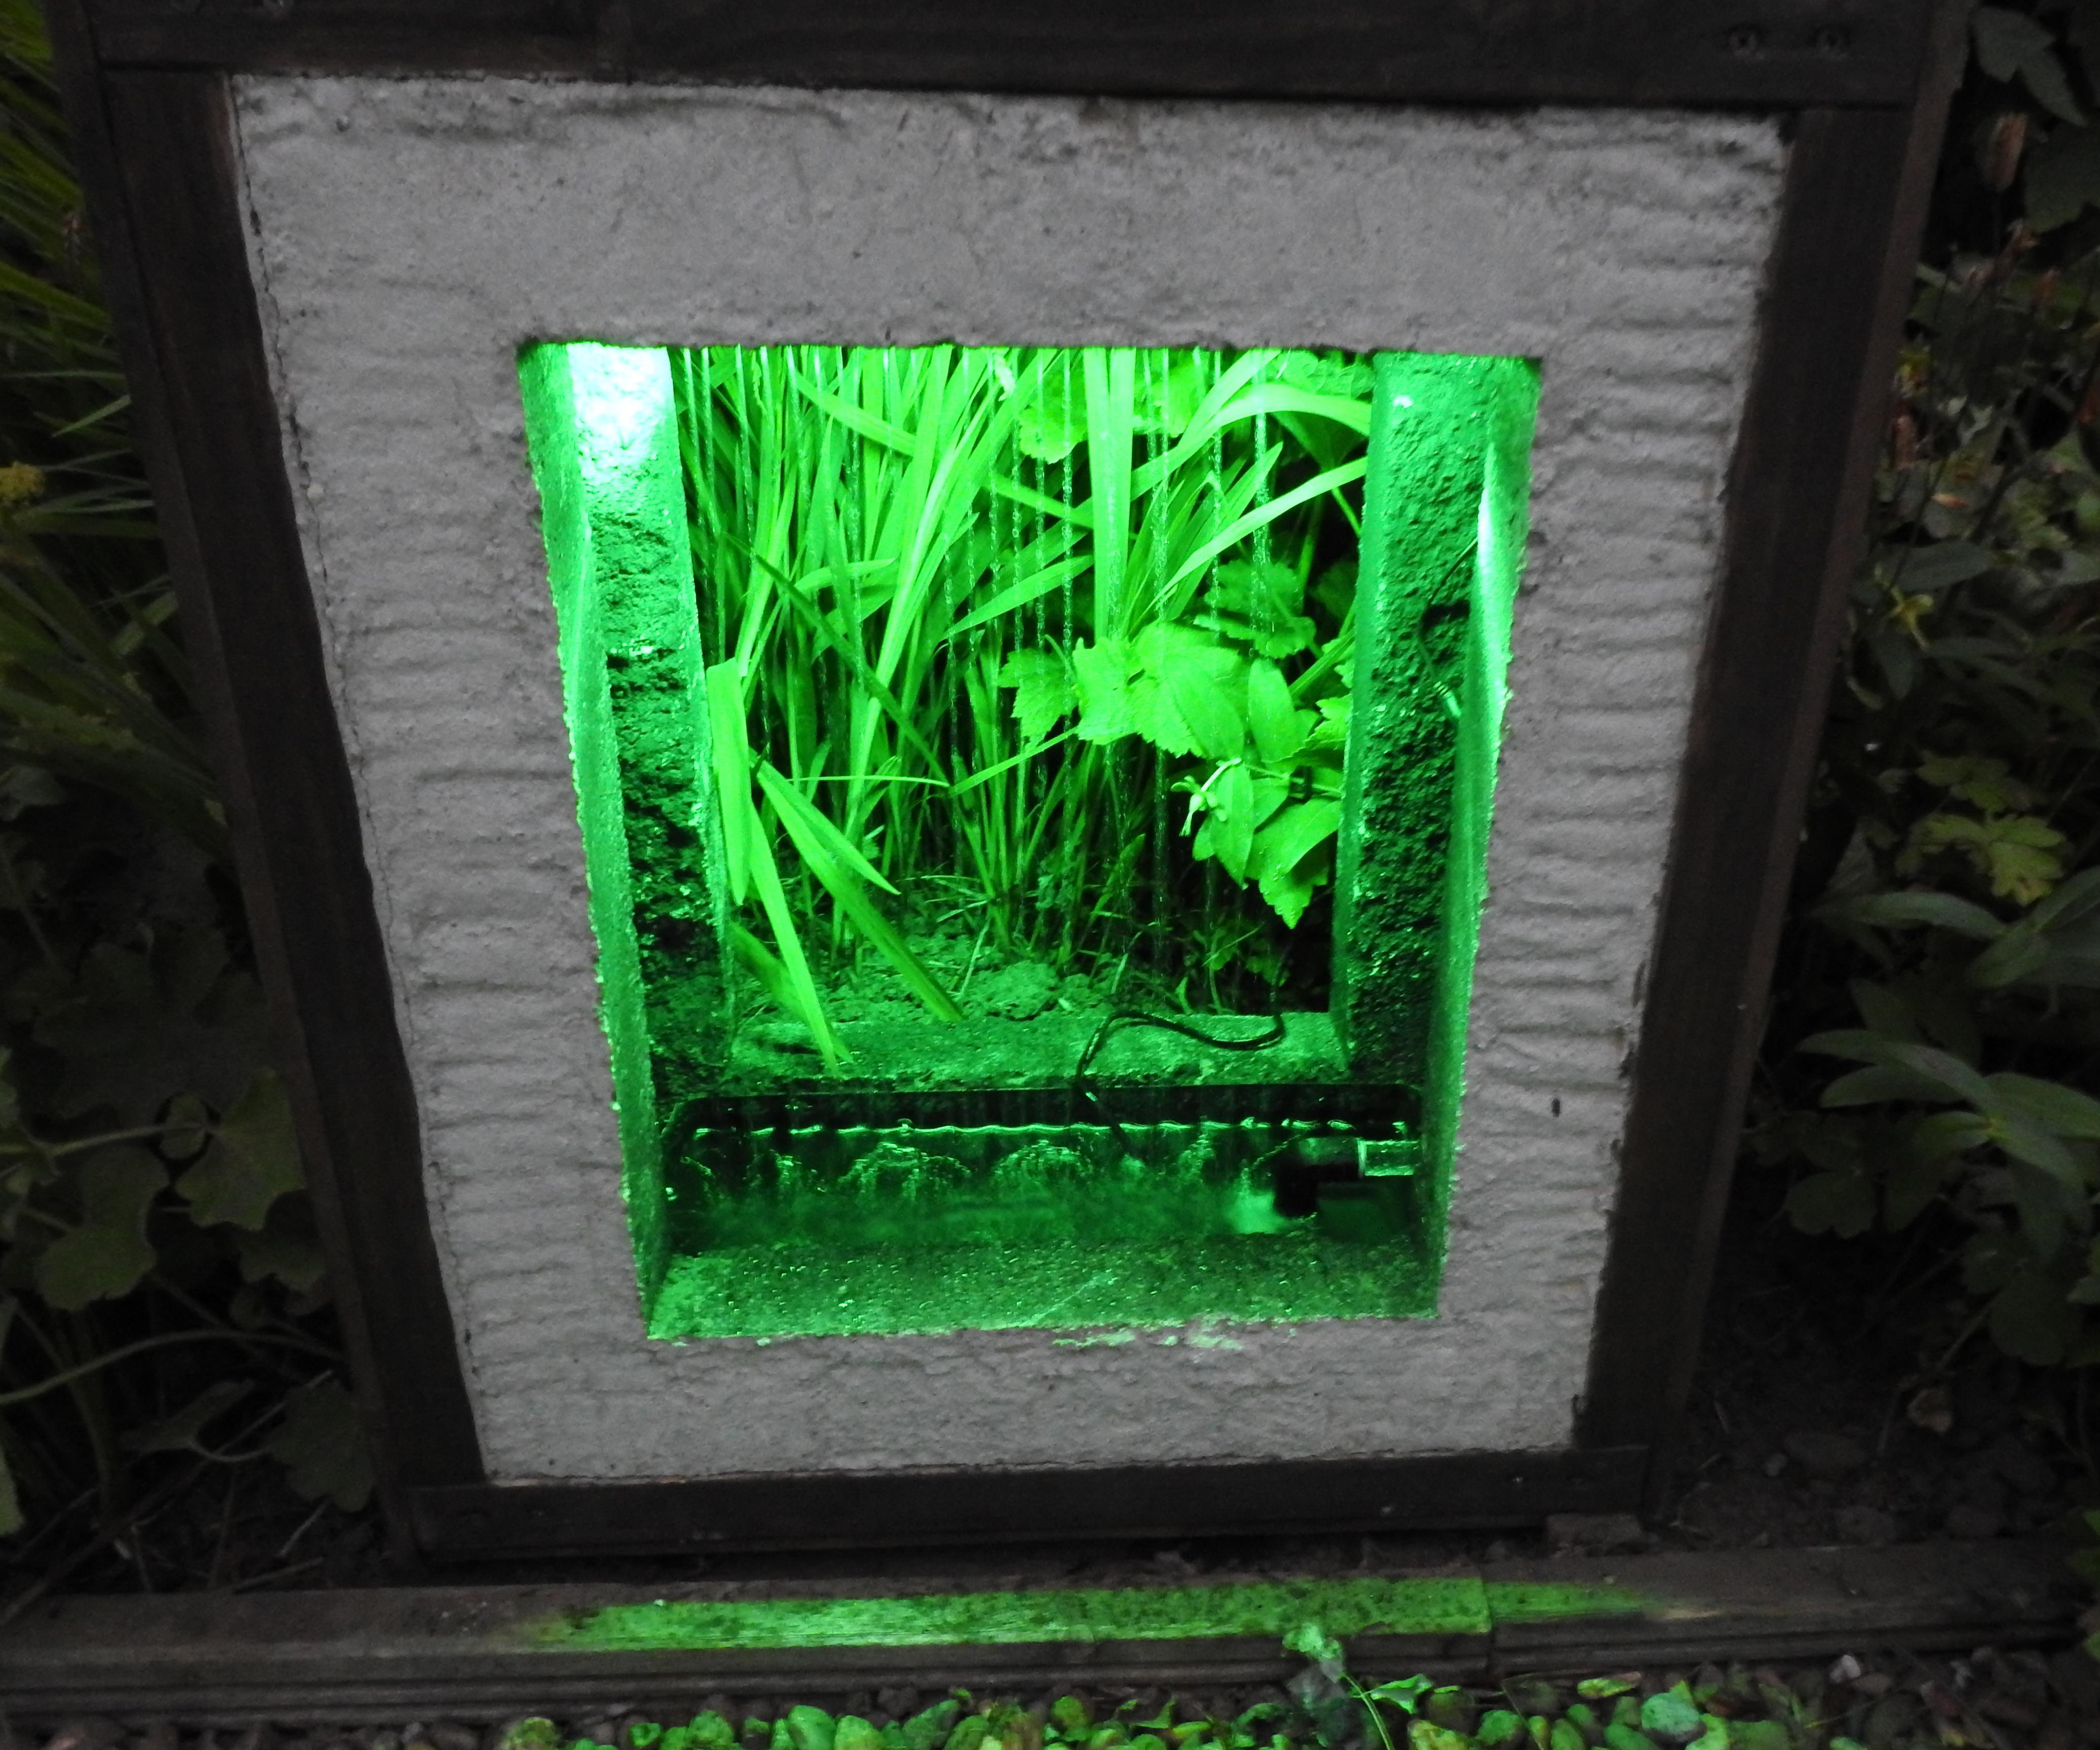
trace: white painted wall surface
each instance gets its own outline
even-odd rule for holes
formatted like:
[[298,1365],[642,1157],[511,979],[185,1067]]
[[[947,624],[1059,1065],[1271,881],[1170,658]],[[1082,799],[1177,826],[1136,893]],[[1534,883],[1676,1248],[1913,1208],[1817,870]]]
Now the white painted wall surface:
[[[1563,1444],[1586,1371],[1637,1020],[1697,654],[1717,566],[1721,488],[1742,403],[1785,150],[1767,120],[1611,111],[1499,113],[269,76],[239,82],[238,112],[258,283],[307,546],[421,1114],[430,1199],[487,1461],[496,1477],[594,1477],[1395,1454]],[[1046,1331],[649,1344],[636,1307],[549,601],[514,367],[521,342],[584,337],[643,343],[822,342],[1343,346],[1530,355],[1544,364],[1529,571],[1520,606],[1449,1259],[1440,1317],[1150,1332],[1118,1346],[1073,1347]]]

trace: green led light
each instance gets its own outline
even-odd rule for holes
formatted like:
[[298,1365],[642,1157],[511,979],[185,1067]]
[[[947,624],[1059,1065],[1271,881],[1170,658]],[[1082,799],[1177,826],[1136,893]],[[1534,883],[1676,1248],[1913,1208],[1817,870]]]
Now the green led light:
[[[1433,1316],[1441,1260],[1516,587],[1523,555],[1536,371],[1520,360],[1418,355],[1032,348],[620,348],[585,342],[527,348],[519,367],[549,558],[638,1279],[652,1335],[762,1337],[1008,1327],[1138,1329],[1211,1322]],[[1163,1089],[1188,1095],[1173,1113],[1136,1110]],[[1026,1094],[1026,1116],[987,1108]]]

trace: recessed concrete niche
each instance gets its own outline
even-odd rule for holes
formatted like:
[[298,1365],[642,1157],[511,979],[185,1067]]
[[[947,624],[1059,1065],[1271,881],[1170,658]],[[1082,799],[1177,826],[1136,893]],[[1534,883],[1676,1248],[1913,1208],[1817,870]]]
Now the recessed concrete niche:
[[227,729],[233,812],[316,1188],[400,1524],[434,1553],[1517,1519],[1635,1501],[1695,1332],[1893,322],[1958,30],[1917,7],[1778,0],[1751,23],[1698,1],[1612,28],[1548,5],[1370,24],[1319,0],[1291,25],[1167,6],[1147,23],[1030,24],[935,0],[905,25],[785,0],[770,15],[577,6],[527,28],[468,6],[148,19],[132,0],[67,0],[57,14],[104,230],[129,240],[126,339],[157,431],[157,479]]
[[[1312,1457],[1563,1444],[1586,1364],[1637,1025],[1701,640],[1719,560],[1722,487],[1751,361],[1785,148],[1770,121],[1546,110],[1524,116],[503,83],[251,79],[237,93],[255,271],[422,1118],[431,1203],[483,1441],[498,1475]],[[809,887],[790,828],[846,801],[799,787],[753,639],[703,595],[713,578],[762,612],[832,611],[859,588],[920,588],[951,625],[1067,554],[1060,482],[1103,473],[1110,374],[1185,421],[1276,401],[1271,448],[1313,443],[1371,467],[1308,566],[1348,565],[1352,601],[1269,611],[1336,637],[1352,615],[1348,759],[1332,762],[1338,886],[1321,895],[1339,1001],[1280,1007],[1286,1038],[1266,1054],[1118,1025],[1075,1093],[1079,1058],[1112,1016],[1150,1012],[1234,1043],[1260,1037],[1270,998],[1188,1003],[1179,959],[1126,998],[1105,976],[1127,942],[1084,963],[1002,955],[1061,980],[1092,975],[1078,1012],[831,1023],[768,996],[771,970],[845,936],[862,980],[886,964],[827,893],[768,928],[768,871],[731,871],[722,823]],[[911,443],[931,390],[982,466],[1057,509],[986,489],[904,540],[1006,531],[967,579],[936,551],[919,575],[854,568],[886,537],[840,522],[827,552],[815,530],[757,525],[771,506],[701,508],[682,478],[681,435],[720,458],[724,496],[819,462],[877,415]],[[1106,642],[1176,626],[1188,647],[1164,653],[1170,680],[1216,652],[1222,688],[1251,646],[1192,624],[1251,535],[1189,576],[1185,553],[1141,554],[1128,593],[1166,588],[1109,629],[1102,528],[993,664],[1055,648],[1075,703]],[[1156,782],[1289,760],[1132,734],[1087,747],[1145,817],[1130,872],[1140,959],[1157,854],[1183,888],[1236,884],[1188,855],[1188,796]],[[774,1130],[810,1129],[801,1175],[845,1177],[917,1127],[982,1218],[915,1242],[897,1186],[786,1207]],[[1276,1215],[1265,1156],[1343,1126],[1351,1151],[1413,1143],[1411,1176],[1357,1178],[1350,1212],[1390,1220],[1392,1235],[1339,1239],[1338,1213]],[[1226,454],[1124,417],[1125,464],[1195,451],[1186,541],[1244,518],[1252,415],[1216,425]],[[850,774],[856,729],[915,751],[857,678],[825,756]],[[893,400],[827,421],[825,372],[887,377]],[[893,698],[908,679],[867,629],[856,659]],[[1176,479],[1117,505],[1127,543]],[[1018,409],[1042,429],[1001,449],[982,427]],[[871,862],[854,879],[864,901],[898,919]],[[1365,430],[1290,403],[1345,400]],[[1247,483],[1277,498],[1316,462]],[[1112,871],[1096,870],[1074,903],[1103,905]]]

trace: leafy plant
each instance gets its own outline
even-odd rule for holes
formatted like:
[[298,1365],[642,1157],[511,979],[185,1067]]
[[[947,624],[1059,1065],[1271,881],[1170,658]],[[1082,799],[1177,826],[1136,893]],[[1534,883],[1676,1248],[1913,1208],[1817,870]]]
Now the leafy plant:
[[[1842,1234],[1943,1223],[1981,1325],[2008,1352],[2038,1363],[2100,1360],[2093,1197],[2100,1184],[2100,1104],[2088,1092],[2100,1051],[2100,479],[2094,467],[2099,255],[2069,231],[2046,248],[2021,223],[1995,255],[1959,255],[1947,271],[1922,270],[1874,505],[1869,555],[1853,588],[1849,654],[1828,725],[1807,840],[1797,923],[1775,1002],[1755,1149],[1797,1170],[1787,1208],[1802,1228]],[[1986,8],[1975,21],[1981,81],[2013,79],[2064,127],[2083,126],[2055,37],[2031,18]],[[2018,141],[1988,175],[2010,187]]]
[[996,954],[1145,985],[1154,999],[1186,1007],[1268,1007],[1288,976],[1323,977],[1324,954],[1291,950],[1333,868],[1370,369],[1339,355],[935,347],[720,349],[675,355],[729,879],[744,963],[836,1060],[817,963],[866,948],[882,955],[930,1014],[953,1020],[960,1011],[911,944],[911,927],[959,922]]
[[68,1561],[107,1544],[195,1471],[276,1455],[304,1487],[354,1505],[370,1483],[324,1325],[325,1285],[282,1086],[265,1063],[266,1025],[225,857],[224,821],[195,736],[188,665],[172,628],[174,609],[56,105],[40,17],[29,0],[0,0],[0,1536],[33,1528],[26,1549],[91,1506]]

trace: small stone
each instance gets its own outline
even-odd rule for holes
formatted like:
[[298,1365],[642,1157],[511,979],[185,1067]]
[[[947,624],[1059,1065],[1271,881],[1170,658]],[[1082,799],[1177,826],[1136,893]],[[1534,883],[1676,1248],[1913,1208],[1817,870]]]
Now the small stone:
[[1665,1744],[1685,1744],[1702,1735],[1705,1730],[1699,1708],[1683,1682],[1647,1699],[1641,1709],[1641,1730],[1649,1737]]
[[[1864,1504],[1842,1507],[1833,1516],[1833,1525],[1838,1536],[1844,1542],[1879,1547],[1895,1542],[1900,1530],[1892,1514]],[[1855,1661],[1854,1670],[1859,1669]]]
[[955,1699],[949,1699],[933,1704],[906,1720],[902,1729],[908,1750],[938,1750],[946,1743],[960,1714],[960,1704]]
[[495,1739],[496,1750],[560,1750],[563,1739],[554,1721],[543,1717],[525,1717],[501,1726]]
[[1787,1456],[1782,1452],[1776,1452],[1768,1456],[1762,1463],[1762,1468],[1764,1474],[1770,1479],[1776,1479],[1784,1472],[1788,1462]]
[[1886,1695],[1894,1686],[1894,1677],[1890,1673],[1881,1671],[1866,1672],[1854,1682],[1853,1687],[1861,1695],[1873,1700]]
[[1590,1514],[1564,1513],[1548,1515],[1546,1523],[1546,1540],[1554,1548],[1595,1554],[1617,1554],[1644,1549],[1646,1538],[1639,1518],[1630,1513]]
[[1604,1738],[1605,1750],[1660,1750],[1655,1741],[1640,1731],[1627,1726],[1615,1723],[1606,1728]]
[[877,1710],[895,1721],[905,1720],[919,1711],[922,1705],[922,1695],[915,1686],[905,1686],[884,1687],[877,1690],[875,1699]]
[[686,1729],[686,1743],[695,1750],[734,1750],[737,1742],[736,1736],[723,1712],[712,1708],[705,1708],[693,1717]]
[[832,1750],[883,1750],[881,1734],[871,1721],[861,1716],[845,1715],[836,1721],[832,1739]]
[[1952,1396],[1943,1386],[1926,1386],[1913,1395],[1906,1406],[1906,1417],[1913,1425],[1938,1435],[1945,1435],[1954,1427],[1955,1416]]
[[1948,1514],[1944,1527],[1949,1536],[1960,1541],[1978,1541],[1997,1537],[2003,1529],[2004,1516],[2000,1512],[1963,1502],[1954,1506]]
[[479,1750],[480,1738],[472,1729],[456,1721],[439,1721],[430,1724],[426,1729],[426,1735],[435,1750]]
[[1811,1478],[1824,1481],[1837,1481],[1865,1466],[1868,1456],[1864,1446],[1851,1437],[1829,1430],[1804,1430],[1789,1434],[1782,1443],[1786,1455],[1802,1466]]
[[1483,1750],[1511,1750],[1524,1735],[1524,1722],[1520,1716],[1507,1709],[1494,1709],[1483,1715],[1477,1727],[1476,1738]]
[[1829,1667],[1827,1673],[1828,1680],[1833,1684],[1852,1685],[1862,1676],[1864,1668],[1855,1655],[1847,1653],[1842,1655]]
[[1585,1702],[1577,1701],[1567,1708],[1564,1717],[1580,1734],[1586,1744],[1595,1746],[1604,1740],[1604,1727],[1592,1709]]
[[790,1750],[833,1750],[836,1728],[832,1716],[825,1710],[805,1704],[792,1708],[783,1720]]

